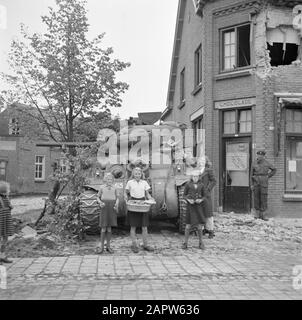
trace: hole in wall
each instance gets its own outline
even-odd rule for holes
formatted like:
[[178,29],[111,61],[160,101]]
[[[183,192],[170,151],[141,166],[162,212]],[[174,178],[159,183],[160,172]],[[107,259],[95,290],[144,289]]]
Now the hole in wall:
[[299,46],[297,44],[287,43],[286,42],[285,47],[283,43],[274,42],[272,45],[268,43],[267,42],[267,46],[271,60],[271,66],[289,65],[297,59]]
[[297,60],[299,52],[300,39],[298,33],[290,26],[279,26],[276,28],[269,28],[266,33],[267,47],[271,60],[271,66],[289,65],[293,62]]

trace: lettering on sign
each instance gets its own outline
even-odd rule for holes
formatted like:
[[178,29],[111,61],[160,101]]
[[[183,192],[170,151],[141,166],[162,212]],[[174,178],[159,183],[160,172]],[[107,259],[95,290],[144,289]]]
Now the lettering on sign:
[[221,101],[215,102],[215,109],[223,109],[234,108],[238,107],[251,106],[256,104],[256,99],[254,98],[242,98],[244,99],[229,100],[225,101]]

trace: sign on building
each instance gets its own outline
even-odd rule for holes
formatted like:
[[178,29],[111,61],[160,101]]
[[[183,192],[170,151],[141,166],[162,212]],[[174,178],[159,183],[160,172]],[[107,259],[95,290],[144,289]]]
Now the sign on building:
[[244,98],[240,99],[236,99],[232,100],[220,101],[215,102],[215,109],[225,109],[241,107],[246,107],[251,106],[256,104],[256,98]]

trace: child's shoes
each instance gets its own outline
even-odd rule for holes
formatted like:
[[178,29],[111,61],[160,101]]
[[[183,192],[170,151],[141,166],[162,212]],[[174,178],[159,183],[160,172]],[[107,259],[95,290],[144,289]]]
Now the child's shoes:
[[205,246],[203,242],[200,242],[199,245],[199,249],[204,250],[205,250]]
[[139,248],[137,246],[133,245],[132,244],[131,249],[134,253],[138,253],[139,252]]
[[104,248],[98,247],[96,249],[96,253],[99,254],[105,253],[104,252]]
[[111,254],[115,253],[114,252],[110,247],[107,247],[106,251],[107,249],[107,253],[108,252]]

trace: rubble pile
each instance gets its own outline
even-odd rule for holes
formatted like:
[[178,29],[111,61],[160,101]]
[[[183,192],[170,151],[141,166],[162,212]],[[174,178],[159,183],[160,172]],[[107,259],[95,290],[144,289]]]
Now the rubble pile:
[[301,219],[292,219],[272,218],[268,221],[264,221],[260,219],[256,219],[251,215],[241,215],[233,213],[228,213],[226,214],[220,214],[215,217],[215,228],[217,232],[229,235],[231,234],[235,237],[239,237],[243,239],[258,241],[264,240],[265,241],[287,241],[299,243],[302,243],[302,223]]
[[[253,252],[256,254],[301,254],[302,244],[302,219],[292,219],[272,218],[268,221],[259,220],[248,214],[223,213],[214,215],[215,229],[215,236],[212,240],[205,236],[206,255],[227,254],[250,254]],[[80,255],[95,254],[95,250],[96,244],[99,240],[98,236],[87,236],[85,241],[78,242],[72,239],[63,239],[51,231],[47,226],[49,221],[45,221],[37,227],[32,223],[15,219],[14,223],[16,232],[10,239],[8,246],[11,257],[26,257],[59,256]],[[184,236],[178,233],[175,225],[157,221],[153,221],[150,227],[150,241],[155,248],[154,254],[160,254],[166,256],[184,255],[184,251],[181,248]],[[131,241],[129,237],[129,231],[128,227],[121,227],[113,230],[113,247],[117,254],[127,255],[131,253],[130,247]],[[193,232],[191,238],[188,252],[194,251],[199,254],[198,243],[198,236]],[[142,250],[139,255],[147,254]],[[137,235],[142,243],[141,235]]]

